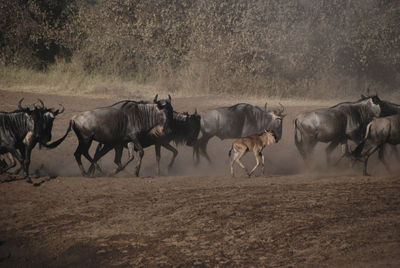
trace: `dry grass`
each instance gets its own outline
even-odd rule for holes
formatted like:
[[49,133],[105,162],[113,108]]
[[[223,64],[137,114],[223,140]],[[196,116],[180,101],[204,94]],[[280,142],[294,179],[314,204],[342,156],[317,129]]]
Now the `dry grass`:
[[[327,94],[320,93],[326,90],[327,86],[323,84],[310,86],[315,92],[319,86],[322,90],[312,98],[308,96],[280,97],[285,88],[276,89],[272,94],[267,94],[267,89],[255,92],[245,89],[235,94],[222,92],[216,93],[211,91],[208,83],[207,72],[201,65],[192,65],[175,76],[170,72],[159,72],[155,81],[139,82],[138,79],[96,74],[88,75],[78,66],[61,62],[54,65],[45,72],[22,68],[0,66],[0,86],[1,90],[76,96],[99,97],[111,97],[137,99],[148,99],[157,94],[165,95],[170,94],[174,97],[187,97],[216,96],[215,104],[221,105],[244,102],[263,106],[266,101],[270,105],[277,105],[281,103],[286,106],[308,106],[312,105],[323,106],[329,106],[342,101],[355,100],[359,95],[349,94],[336,94],[342,97],[332,97],[333,93]],[[394,92],[388,96],[382,96],[394,102],[400,102],[400,92]]]

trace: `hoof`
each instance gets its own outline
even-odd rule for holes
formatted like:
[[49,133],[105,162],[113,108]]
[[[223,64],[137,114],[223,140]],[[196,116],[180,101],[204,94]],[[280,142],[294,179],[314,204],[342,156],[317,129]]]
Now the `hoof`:
[[90,175],[94,174],[95,169],[94,165],[91,165],[88,170],[88,174],[92,174]]

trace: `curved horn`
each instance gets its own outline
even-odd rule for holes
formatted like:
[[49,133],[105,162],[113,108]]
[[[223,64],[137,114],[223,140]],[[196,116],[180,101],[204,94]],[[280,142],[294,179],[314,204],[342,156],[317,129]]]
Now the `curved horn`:
[[18,108],[22,110],[24,109],[22,106],[22,102],[24,99],[25,98],[21,98],[18,103]]
[[157,102],[158,95],[157,93],[153,101],[154,103]]
[[278,104],[281,106],[281,110],[280,111],[279,110],[280,114],[282,114],[284,110],[284,106],[280,103]]
[[169,100],[171,103],[171,99],[172,99],[170,95],[171,94],[168,94]]
[[41,107],[39,108],[44,108],[44,104],[42,100],[38,98],[38,100],[41,105]]
[[264,111],[267,111],[267,101],[264,106]]
[[57,110],[56,113],[59,114],[63,113],[65,110],[64,106],[62,104],[58,104],[60,105],[62,109],[61,110]]
[[196,107],[195,109],[195,113],[193,114],[197,115],[198,114],[197,109]]

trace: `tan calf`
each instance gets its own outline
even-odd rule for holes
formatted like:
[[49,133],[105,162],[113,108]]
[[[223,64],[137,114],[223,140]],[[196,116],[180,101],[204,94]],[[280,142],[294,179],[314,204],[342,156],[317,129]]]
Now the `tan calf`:
[[[259,156],[261,156],[262,162],[262,173],[264,173],[264,157],[262,151],[266,146],[276,142],[275,133],[272,131],[263,130],[265,131],[261,134],[237,139],[232,143],[232,147],[230,151],[229,150],[231,176],[234,177],[234,170],[233,165],[235,161],[245,170],[250,178],[251,175],[259,165],[260,161]],[[241,157],[246,154],[247,151],[250,151],[254,153],[257,162],[253,169],[249,172],[240,160]]]

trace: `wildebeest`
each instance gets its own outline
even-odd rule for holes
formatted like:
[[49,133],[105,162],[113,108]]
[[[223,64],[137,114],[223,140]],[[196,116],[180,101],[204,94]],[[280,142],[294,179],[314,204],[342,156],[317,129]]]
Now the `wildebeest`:
[[[255,135],[247,137],[240,138],[235,140],[232,144],[231,150],[229,151],[231,176],[234,177],[234,170],[233,165],[235,161],[245,170],[249,177],[256,169],[260,163],[259,155],[262,159],[262,174],[264,174],[264,156],[262,152],[265,146],[278,142],[277,138],[274,132],[269,130],[264,130],[264,132],[259,135]],[[253,152],[256,159],[256,164],[253,169],[249,172],[239,159],[249,151]]]
[[[140,169],[142,158],[144,154],[143,147],[139,140],[139,136],[152,130],[157,126],[161,132],[169,132],[173,111],[171,103],[171,97],[167,100],[157,100],[157,94],[152,103],[131,101],[120,101],[111,106],[96,109],[75,115],[70,121],[69,127],[63,138],[50,145],[50,147],[54,147],[61,143],[72,127],[75,133],[78,138],[79,144],[74,154],[76,160],[83,176],[94,174],[95,168],[100,169],[97,163],[99,159],[112,149],[116,150],[114,161],[118,166],[109,175],[117,173],[125,168],[127,164],[134,159],[134,148],[139,152],[139,160],[136,169],[136,175],[138,176]],[[93,140],[103,144],[96,152],[93,158],[89,155],[89,149]],[[129,158],[123,166],[121,163],[122,151],[125,144],[128,148]],[[82,153],[91,164],[89,170],[89,174],[87,174],[82,164],[81,157]]]
[[[4,112],[0,113],[0,154],[10,153],[20,164],[24,172],[24,176],[28,182],[32,182],[29,176],[29,169],[31,156],[31,152],[37,143],[44,145],[51,140],[51,134],[54,118],[65,110],[62,106],[62,110],[49,109],[45,107],[43,101],[39,100],[40,106],[33,104],[28,107],[22,107],[23,97],[18,103],[18,110],[11,112]],[[3,171],[13,167],[13,164],[4,169]]]
[[[157,165],[157,175],[160,175],[160,170],[161,146],[174,153],[167,168],[171,168],[179,152],[169,143],[174,140],[175,144],[180,144],[184,143],[189,146],[192,146],[197,139],[198,134],[200,130],[200,115],[198,115],[197,110],[191,115],[187,113],[181,113],[174,111],[173,114],[173,118],[171,122],[171,132],[165,132],[158,126],[147,132],[140,133],[138,137],[139,141],[143,148],[146,148],[153,145],[155,146],[156,159]],[[103,145],[99,144],[96,150],[97,153]]]
[[[356,148],[351,154],[356,158],[363,158],[364,165],[363,172],[365,176],[369,175],[367,171],[368,160],[371,155],[377,150],[379,150],[379,157],[380,161],[384,164],[388,171],[390,171],[390,167],[385,159],[384,152],[384,145],[386,144],[395,145],[400,144],[400,113],[394,115],[383,117],[378,118],[374,118],[367,126],[365,136],[363,140]],[[396,149],[395,152],[398,160],[400,158]]]
[[[375,103],[379,105],[381,109],[381,112],[380,117],[384,117],[397,114],[400,113],[400,105],[385,100],[381,100],[378,95],[377,93],[374,95],[370,95],[368,89],[368,94],[367,96],[361,95],[361,99],[363,99],[372,98],[374,102]],[[397,150],[396,145],[386,144],[386,145],[382,147],[391,147],[392,151],[398,156],[399,154]],[[384,148],[381,149],[384,150]]]
[[309,164],[309,158],[317,142],[330,143],[326,149],[327,163],[330,164],[330,153],[340,144],[345,145],[345,154],[348,155],[348,139],[358,143],[363,139],[367,124],[375,117],[380,116],[381,110],[379,105],[370,97],[356,102],[346,102],[340,103],[332,107],[319,109],[309,112],[304,112],[298,115],[294,121],[294,127],[295,131],[294,138],[295,145],[306,163]]
[[229,107],[221,107],[200,113],[201,117],[201,128],[200,130],[202,135],[194,146],[193,153],[196,158],[196,163],[200,163],[199,154],[202,154],[211,164],[211,160],[206,149],[208,142],[212,137],[216,136],[222,140],[225,139],[232,139],[254,135],[261,133],[265,129],[271,129],[276,135],[277,141],[279,141],[282,135],[282,121],[285,115],[283,114],[284,108],[281,104],[281,108],[272,111],[268,111],[265,103],[264,109],[245,103],[240,103]]

